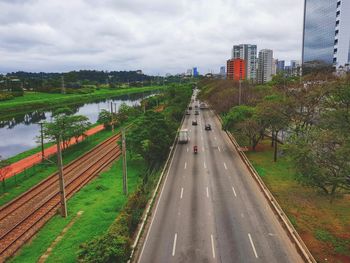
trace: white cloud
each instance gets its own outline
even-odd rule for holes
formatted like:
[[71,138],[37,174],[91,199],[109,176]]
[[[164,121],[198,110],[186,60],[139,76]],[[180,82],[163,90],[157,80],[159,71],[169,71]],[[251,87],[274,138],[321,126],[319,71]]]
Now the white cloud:
[[63,71],[83,69],[121,70],[141,69],[150,74],[159,74],[181,72],[193,66],[198,66],[202,73],[211,70],[216,71],[229,58],[233,44],[246,43],[257,44],[259,49],[266,48],[274,49],[275,57],[282,59],[299,59],[301,54],[303,0],[208,0],[98,0],[49,0],[15,0],[0,0],[0,72],[21,70],[32,71]]

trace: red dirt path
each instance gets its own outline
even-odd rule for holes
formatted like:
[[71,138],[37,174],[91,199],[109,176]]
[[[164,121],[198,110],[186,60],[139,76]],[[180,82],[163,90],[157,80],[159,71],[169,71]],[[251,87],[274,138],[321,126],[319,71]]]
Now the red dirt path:
[[[23,159],[8,166],[3,168],[4,170],[8,168],[8,171],[5,176],[5,179],[7,179],[19,173],[20,173],[36,164],[40,163],[42,160],[41,152],[34,154]],[[57,152],[57,147],[58,146],[54,145],[44,150],[45,159],[53,155]],[[92,128],[86,132],[85,133],[86,136],[90,136],[99,132],[104,129],[104,125],[99,125],[97,126]],[[70,146],[76,143],[76,139],[72,138],[69,143],[69,147]],[[82,136],[77,140],[82,142],[83,138],[83,137]]]

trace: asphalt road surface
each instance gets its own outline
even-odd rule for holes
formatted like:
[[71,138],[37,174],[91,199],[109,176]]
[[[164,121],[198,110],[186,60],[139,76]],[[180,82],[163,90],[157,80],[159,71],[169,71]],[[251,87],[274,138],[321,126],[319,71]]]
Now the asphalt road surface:
[[[295,263],[303,261],[290,241],[276,217],[227,136],[221,129],[221,125],[213,113],[209,110],[200,110],[199,116],[195,116],[192,109],[191,115],[186,117],[182,127],[189,130],[190,140],[188,144],[177,144],[172,160],[149,226],[140,254],[138,262],[143,263],[198,262],[276,262],[281,263],[288,262]],[[207,132],[204,128],[206,123],[211,124],[212,130]],[[198,154],[193,154],[193,145],[198,145]],[[198,126],[192,126],[192,120],[198,118]]]

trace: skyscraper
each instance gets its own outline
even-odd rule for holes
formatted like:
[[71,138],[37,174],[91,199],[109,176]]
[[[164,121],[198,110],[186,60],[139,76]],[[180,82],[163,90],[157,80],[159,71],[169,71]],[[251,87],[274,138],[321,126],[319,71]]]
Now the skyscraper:
[[272,79],[273,59],[273,51],[268,49],[264,49],[259,52],[258,65],[258,77],[257,79],[258,83],[264,83],[269,81]]
[[255,45],[245,44],[242,44],[238,45],[234,45],[232,51],[232,58],[235,59],[239,58],[244,60],[245,62],[245,66],[246,78],[247,80],[256,81],[257,73],[257,46]]
[[304,7],[304,21],[303,44],[302,62],[304,67],[334,66],[339,67],[349,63],[350,57],[350,0],[305,0]]

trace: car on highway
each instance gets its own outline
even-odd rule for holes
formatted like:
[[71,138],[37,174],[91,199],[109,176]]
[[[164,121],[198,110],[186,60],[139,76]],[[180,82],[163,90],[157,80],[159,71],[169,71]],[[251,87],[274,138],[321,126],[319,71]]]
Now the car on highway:
[[199,113],[196,109],[195,114],[195,115],[199,115]]
[[186,115],[190,115],[190,111],[187,110],[186,113]]
[[197,124],[197,120],[193,120],[192,123],[192,125],[196,126]]
[[192,106],[189,106],[189,110],[192,110]]
[[211,125],[210,124],[206,124],[205,126],[205,130],[211,130]]

